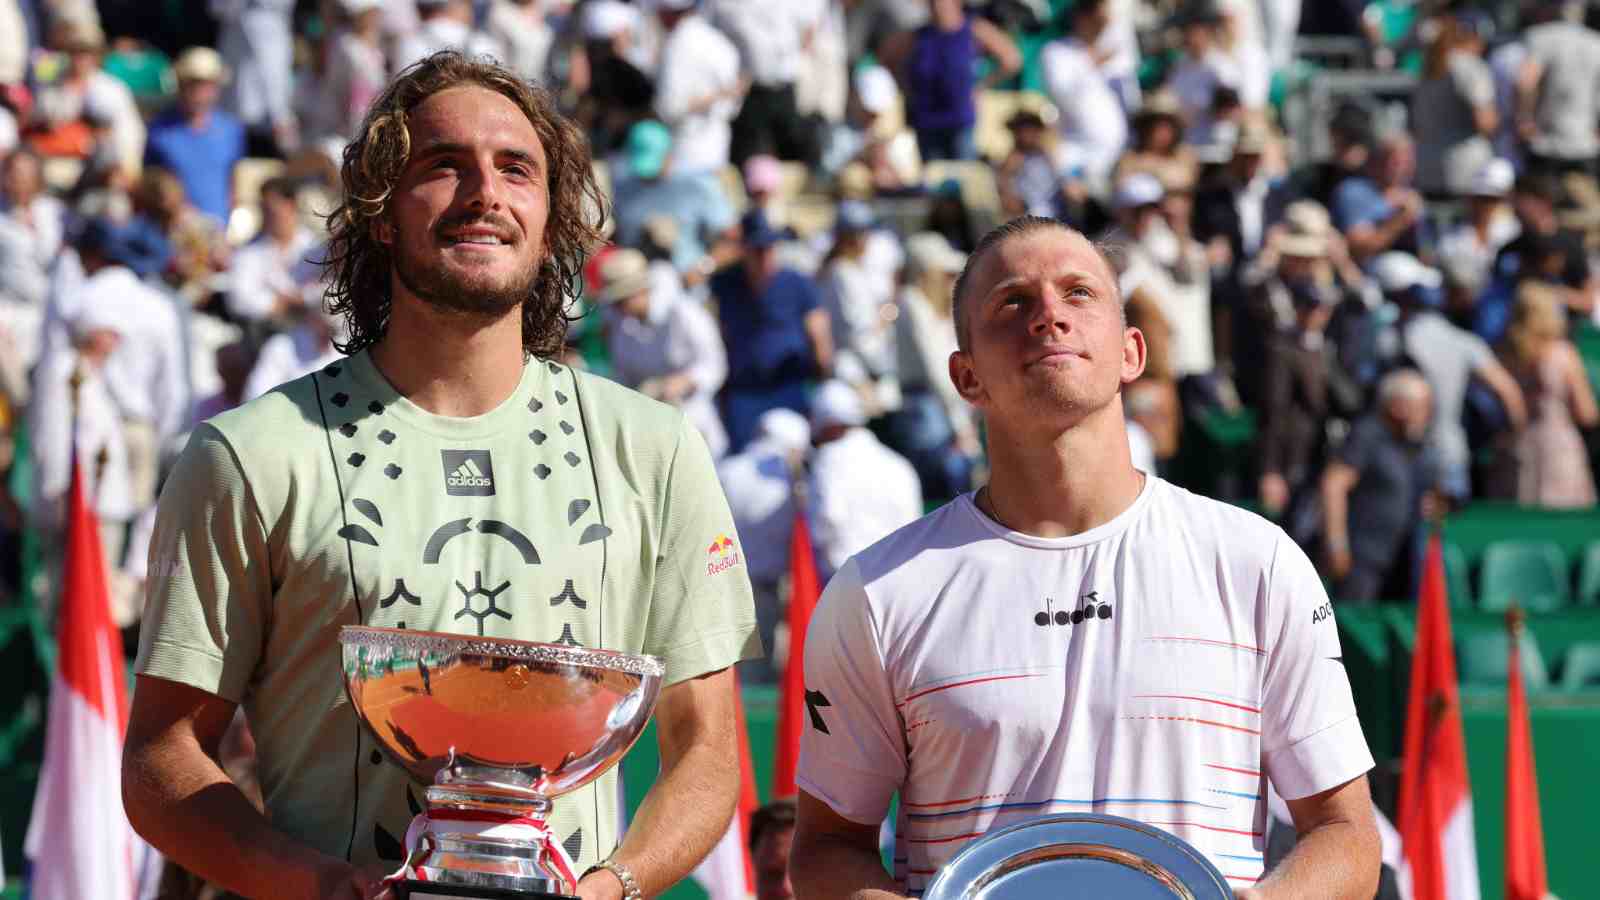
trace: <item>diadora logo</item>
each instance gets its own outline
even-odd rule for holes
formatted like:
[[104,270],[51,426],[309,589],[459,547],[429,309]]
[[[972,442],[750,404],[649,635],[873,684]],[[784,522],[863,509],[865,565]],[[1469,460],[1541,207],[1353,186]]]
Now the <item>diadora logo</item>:
[[714,539],[707,548],[708,560],[707,575],[713,575],[741,564],[743,560],[734,541],[728,536],[723,534]]
[[1091,591],[1080,598],[1080,605],[1075,609],[1055,609],[1053,598],[1045,598],[1045,610],[1037,612],[1033,617],[1034,623],[1040,627],[1075,625],[1096,619],[1107,620],[1113,618],[1113,609],[1109,602],[1100,602],[1097,592]]
[[490,496],[495,494],[493,472],[490,452],[486,450],[442,450],[441,454],[447,494],[454,496]]

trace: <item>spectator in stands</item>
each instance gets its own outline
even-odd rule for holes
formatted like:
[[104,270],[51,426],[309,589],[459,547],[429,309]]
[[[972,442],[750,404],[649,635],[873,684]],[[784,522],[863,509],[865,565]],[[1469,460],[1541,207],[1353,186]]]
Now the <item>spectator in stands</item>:
[[254,399],[283,384],[344,358],[335,345],[335,340],[340,338],[341,321],[329,315],[320,304],[309,304],[293,309],[287,319],[288,329],[268,338],[262,345],[244,388],[245,400]]
[[458,50],[473,56],[483,55],[499,57],[501,49],[492,38],[475,27],[473,6],[470,0],[416,0],[415,4],[419,19],[416,29],[396,40],[393,59],[396,72],[441,50]]
[[1332,207],[1334,195],[1345,180],[1364,176],[1370,162],[1372,150],[1376,143],[1371,115],[1364,107],[1352,102],[1345,102],[1337,108],[1327,126],[1331,150],[1329,159],[1309,165],[1297,175],[1296,180],[1301,195],[1316,202],[1325,208]]
[[568,81],[577,91],[576,116],[585,126],[599,157],[620,146],[633,124],[652,116],[651,106],[655,89],[650,77],[629,56],[630,49],[635,45],[642,22],[637,8],[616,0],[598,0],[583,7],[583,43],[575,57],[582,60],[581,75],[575,70]]
[[191,417],[190,381],[186,363],[186,338],[174,298],[142,282],[133,269],[140,261],[139,234],[133,229],[101,218],[88,222],[75,244],[85,277],[75,306],[67,318],[68,324],[89,309],[112,310],[121,318],[121,339],[103,363],[106,384],[115,405],[126,450],[130,500],[135,514],[155,501],[160,454],[169,441],[187,427]]
[[0,219],[20,230],[26,239],[26,249],[35,264],[42,270],[52,264],[63,243],[66,210],[63,204],[44,189],[41,161],[37,154],[25,147],[11,151],[0,166]]
[[839,175],[853,162],[867,166],[873,187],[880,193],[892,195],[920,188],[921,161],[915,135],[890,116],[901,102],[900,90],[888,70],[876,64],[859,67],[852,78],[852,92],[845,120],[832,128],[822,149],[821,166],[825,173]]
[[798,107],[796,86],[821,10],[818,4],[799,2],[775,4],[748,3],[743,0],[714,0],[710,14],[712,22],[733,41],[741,56],[741,70],[752,80],[737,117],[732,122],[730,157],[733,164],[741,167],[747,159],[762,152],[787,160],[811,163],[818,154],[814,124],[802,118]]
[[1016,113],[1006,122],[1013,138],[1013,149],[999,167],[997,180],[1002,212],[1009,218],[1026,214],[1047,217],[1058,217],[1082,205],[1088,198],[1088,188],[1083,179],[1084,168],[1037,112],[1024,110]]
[[1215,367],[1212,328],[1210,269],[1204,246],[1173,227],[1163,207],[1165,188],[1154,174],[1140,173],[1128,176],[1118,184],[1113,200],[1118,212],[1120,227],[1114,239],[1123,245],[1126,255],[1120,278],[1124,289],[1142,288],[1171,330],[1169,353],[1172,376],[1178,380],[1209,377]]
[[1565,15],[1567,4],[1558,0],[1538,0],[1529,11],[1535,24],[1522,35],[1528,54],[1517,84],[1517,131],[1528,147],[1528,167],[1531,172],[1574,177],[1569,183],[1580,185],[1585,207],[1597,201],[1593,167],[1600,152],[1600,138],[1594,125],[1600,118],[1600,34]]
[[[150,243],[166,253],[155,270],[193,306],[205,304],[217,288],[213,278],[229,269],[231,254],[221,223],[196,208],[189,200],[178,176],[162,168],[152,166],[146,169],[135,198],[135,226],[148,232]],[[142,276],[152,273],[142,267],[135,270]]]
[[556,39],[555,31],[547,20],[547,0],[492,0],[484,23],[488,38],[500,48],[504,64],[529,82],[544,83],[548,72],[549,58]]
[[197,401],[190,424],[190,428],[239,405],[247,399],[246,384],[256,361],[256,354],[250,343],[243,340],[234,340],[218,348],[215,355],[215,368],[221,384],[218,392]]
[[1098,43],[1107,33],[1114,15],[1113,0],[1085,0],[1074,6],[1071,33],[1046,45],[1040,52],[1039,63],[1045,92],[1059,112],[1057,127],[1064,145],[1081,161],[1087,178],[1098,187],[1108,178],[1127,141],[1127,120],[1121,100],[1112,82],[1112,74],[1102,68],[1103,57],[1098,51]]
[[[917,135],[920,154],[924,160],[972,160],[978,157],[974,136],[977,92],[1013,77],[1021,68],[1021,54],[1013,40],[998,26],[967,11],[960,0],[929,0],[930,19],[918,29],[893,35],[879,47],[880,61],[896,75],[906,95],[907,120]],[[994,65],[981,83],[977,76],[978,61],[986,56]]]
[[834,364],[836,376],[874,397],[871,411],[878,411],[876,387],[881,380],[894,378],[893,280],[886,284],[873,277],[867,266],[868,243],[876,223],[871,208],[858,201],[845,201],[838,206],[833,245],[826,255],[818,277],[823,307],[828,313],[835,349]]
[[320,77],[309,83],[303,99],[302,121],[308,146],[324,155],[335,167],[342,163],[344,147],[357,133],[368,108],[387,82],[388,72],[382,45],[382,0],[339,0],[337,5],[343,20],[323,46]]
[[772,801],[750,815],[750,861],[756,872],[756,900],[794,900],[794,886],[789,883],[789,853],[794,845],[795,801],[788,799]]
[[163,168],[177,176],[190,203],[221,225],[229,221],[232,205],[232,178],[234,167],[245,155],[246,143],[244,126],[235,116],[217,106],[221,83],[227,78],[227,68],[218,52],[206,47],[190,47],[178,58],[173,69],[179,81],[179,100],[176,106],[158,117],[151,124],[145,163]]
[[[40,531],[40,544],[49,558],[42,571],[52,572],[51,561],[58,565],[66,512],[66,499],[76,447],[89,505],[100,523],[102,548],[110,571],[120,566],[125,530],[140,508],[132,495],[127,448],[120,413],[109,389],[108,359],[115,353],[128,322],[125,311],[112,304],[84,303],[67,324],[69,343],[64,351],[50,354],[42,360],[34,376],[34,391],[28,417],[33,480],[28,525]],[[75,391],[71,384],[75,378],[82,379]],[[45,596],[53,602],[53,591]]]
[[1506,199],[1515,177],[1512,165],[1508,160],[1496,158],[1488,161],[1477,171],[1462,191],[1466,199],[1466,216],[1440,238],[1438,250],[1441,266],[1464,282],[1473,301],[1488,283],[1494,259],[1506,245],[1518,236],[1521,226],[1509,210]]
[[1353,260],[1364,266],[1381,253],[1398,249],[1418,257],[1426,246],[1424,204],[1421,195],[1411,186],[1415,169],[1415,154],[1412,139],[1404,133],[1395,133],[1383,140],[1369,167],[1370,174],[1344,179],[1334,193],[1330,210],[1334,222],[1346,237]]
[[227,310],[235,319],[250,325],[283,325],[308,301],[295,277],[296,266],[309,256],[318,239],[302,222],[297,201],[297,187],[293,181],[281,177],[267,180],[261,187],[262,229],[255,239],[236,253],[228,272]]
[[210,0],[210,11],[220,24],[217,50],[232,63],[232,78],[227,80],[222,103],[245,127],[251,156],[281,156],[296,152],[300,143],[300,125],[293,104],[293,70],[294,40],[292,22],[295,0]]
[[733,43],[695,11],[695,0],[652,0],[663,33],[654,104],[656,115],[672,130],[673,170],[683,176],[710,176],[730,163],[731,124],[740,107],[750,80],[741,70],[739,52]]
[[1187,127],[1185,139],[1188,144],[1201,146],[1211,143],[1216,105],[1216,95],[1219,89],[1228,89],[1237,96],[1240,85],[1240,73],[1231,55],[1220,46],[1220,31],[1223,25],[1223,12],[1214,0],[1191,0],[1181,8],[1173,21],[1182,31],[1182,53],[1168,74],[1166,84],[1179,101]]
[[766,657],[741,663],[741,677],[768,682],[776,681],[781,671],[775,638],[783,609],[781,584],[789,572],[789,545],[795,518],[795,481],[802,474],[811,446],[811,427],[806,418],[795,411],[779,407],[764,413],[758,421],[755,435],[743,451],[723,457],[717,464],[718,478],[726,494],[753,587],[757,617],[763,644],[769,651]]
[[598,299],[603,308],[606,340],[616,380],[652,398],[681,408],[690,422],[700,430],[714,459],[723,455],[729,443],[716,409],[715,396],[728,376],[727,357],[716,323],[700,303],[684,295],[675,280],[653,279],[648,259],[636,249],[620,248],[611,253],[601,265],[602,289]]
[[799,113],[827,126],[843,121],[850,88],[851,59],[847,59],[846,0],[807,0],[813,10],[806,52],[802,55],[800,72],[796,83],[797,105]]
[[1499,125],[1493,75],[1483,57],[1486,35],[1491,24],[1484,12],[1463,10],[1437,17],[1437,32],[1427,54],[1424,76],[1412,92],[1410,126],[1417,139],[1417,187],[1425,194],[1438,199],[1462,193],[1494,155],[1491,139]]
[[659,216],[667,216],[678,222],[677,243],[673,250],[673,263],[696,283],[736,257],[737,251],[733,229],[737,223],[731,206],[716,180],[683,175],[675,170],[672,133],[660,122],[646,119],[631,127],[621,155],[612,161],[614,207],[616,243],[626,246],[639,246],[646,223]]
[[924,511],[920,482],[910,462],[884,445],[865,426],[868,418],[861,394],[842,381],[831,380],[822,384],[813,398],[811,414],[812,440],[816,447],[811,460],[807,512],[824,583],[853,555],[920,517]]
[[951,308],[955,281],[967,259],[937,232],[926,231],[909,236],[897,299],[898,313],[894,320],[898,378],[902,396],[901,410],[891,415],[888,425],[890,443],[910,460],[921,480],[925,497],[950,498],[971,489],[974,468],[981,451],[971,407],[963,400],[948,376],[948,359],[958,346]]
[[1503,247],[1495,258],[1491,285],[1478,302],[1472,329],[1487,341],[1498,342],[1505,333],[1517,288],[1525,279],[1538,279],[1557,286],[1557,295],[1572,313],[1593,314],[1600,291],[1600,274],[1591,266],[1581,233],[1562,228],[1556,214],[1556,202],[1563,188],[1554,175],[1525,175],[1517,180],[1511,199],[1520,227],[1519,235]]
[[1556,508],[1592,507],[1596,502],[1596,488],[1581,430],[1600,425],[1600,412],[1581,357],[1566,336],[1567,315],[1549,287],[1526,281],[1521,287],[1505,341],[1499,349],[1500,359],[1519,385],[1525,397],[1529,416],[1523,427],[1505,436],[1488,492],[1490,496],[1511,500],[1523,505]]
[[1128,175],[1143,172],[1157,176],[1164,183],[1195,183],[1198,176],[1198,161],[1192,148],[1183,143],[1184,125],[1181,106],[1170,90],[1160,89],[1148,95],[1132,119],[1132,144],[1117,163],[1115,179],[1119,182]]
[[93,137],[85,115],[92,106],[104,120],[110,121],[119,157],[130,172],[137,172],[146,146],[146,128],[133,97],[127,86],[101,68],[105,42],[98,25],[88,21],[64,18],[51,29],[51,47],[67,56],[67,65],[57,80],[39,86],[35,92],[31,124],[26,138],[43,156],[87,157],[93,149]]
[[1523,395],[1517,383],[1482,339],[1453,324],[1442,314],[1441,277],[1438,271],[1423,265],[1410,255],[1396,251],[1380,255],[1373,263],[1373,274],[1385,296],[1401,312],[1397,330],[1400,360],[1419,370],[1428,381],[1434,398],[1434,413],[1426,441],[1438,460],[1440,489],[1452,500],[1466,500],[1471,494],[1470,471],[1471,453],[1462,419],[1470,379],[1477,378],[1493,392],[1513,428],[1521,428],[1527,417]]
[[788,209],[787,200],[783,195],[784,174],[782,164],[776,157],[769,154],[757,154],[746,159],[741,169],[742,180],[749,208],[759,208],[766,214],[770,222],[776,226],[783,227],[788,224]]
[[1321,477],[1323,541],[1327,554],[1327,572],[1334,580],[1332,596],[1343,602],[1363,604],[1415,596],[1411,550],[1420,518],[1432,518],[1439,508],[1436,469],[1425,440],[1434,406],[1428,382],[1414,370],[1400,369],[1387,374],[1379,386],[1376,411],[1355,424]]
[[1327,257],[1330,244],[1327,233],[1303,230],[1274,232],[1274,252],[1281,256],[1275,295],[1268,301],[1283,318],[1267,340],[1261,378],[1261,436],[1258,444],[1261,506],[1271,517],[1282,517],[1286,532],[1298,540],[1315,530],[1315,522],[1306,522],[1306,510],[1314,508],[1315,477],[1322,468],[1326,421],[1359,413],[1363,398],[1350,375],[1339,364],[1338,347],[1330,339],[1327,329],[1342,296]]
[[760,416],[772,408],[783,407],[803,412],[807,410],[806,384],[832,370],[833,343],[827,314],[812,278],[778,263],[777,246],[782,236],[758,209],[747,213],[740,222],[744,252],[742,263],[721,270],[709,281],[729,359],[728,382],[722,396],[724,423],[729,433],[729,452],[738,452],[750,441]]

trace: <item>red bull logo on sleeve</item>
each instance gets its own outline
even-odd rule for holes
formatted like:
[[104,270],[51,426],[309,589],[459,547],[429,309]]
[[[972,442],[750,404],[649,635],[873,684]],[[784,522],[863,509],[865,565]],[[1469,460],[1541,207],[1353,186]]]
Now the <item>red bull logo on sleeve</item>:
[[737,546],[731,537],[723,534],[717,536],[709,545],[707,549],[708,560],[707,569],[707,575],[712,576],[742,564],[743,560]]

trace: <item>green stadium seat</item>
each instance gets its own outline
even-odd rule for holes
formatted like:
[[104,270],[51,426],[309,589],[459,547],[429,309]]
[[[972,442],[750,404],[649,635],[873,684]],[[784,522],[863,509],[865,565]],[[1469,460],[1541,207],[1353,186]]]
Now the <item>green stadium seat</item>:
[[1560,547],[1550,543],[1522,541],[1496,541],[1485,548],[1481,565],[1478,596],[1480,607],[1487,611],[1504,611],[1514,603],[1531,613],[1554,611],[1566,605],[1570,597],[1568,560]]
[[[1509,672],[1509,639],[1504,631],[1493,630],[1468,634],[1457,642],[1457,660],[1461,684],[1465,687],[1490,687],[1503,686],[1507,683]],[[1530,690],[1541,689],[1549,685],[1548,671],[1537,644],[1530,633],[1524,631],[1519,645],[1525,687]]]
[[1600,642],[1578,642],[1568,648],[1563,661],[1561,685],[1569,690],[1584,690],[1600,686]]
[[1600,540],[1587,546],[1579,566],[1577,591],[1574,598],[1577,605],[1590,606],[1600,606]]
[[1445,572],[1449,603],[1452,608],[1471,608],[1473,604],[1473,593],[1471,589],[1470,570],[1466,555],[1459,546],[1445,541],[1442,545],[1442,559]]

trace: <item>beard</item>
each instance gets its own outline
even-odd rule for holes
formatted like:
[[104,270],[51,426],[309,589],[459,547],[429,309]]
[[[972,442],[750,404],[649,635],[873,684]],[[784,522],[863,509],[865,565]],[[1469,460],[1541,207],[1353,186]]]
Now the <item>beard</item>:
[[534,299],[540,268],[532,265],[503,280],[498,280],[489,275],[453,269],[440,260],[428,260],[397,245],[394,260],[395,275],[403,286],[415,296],[434,308],[478,317],[497,318]]

